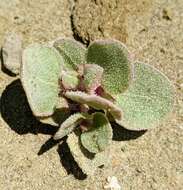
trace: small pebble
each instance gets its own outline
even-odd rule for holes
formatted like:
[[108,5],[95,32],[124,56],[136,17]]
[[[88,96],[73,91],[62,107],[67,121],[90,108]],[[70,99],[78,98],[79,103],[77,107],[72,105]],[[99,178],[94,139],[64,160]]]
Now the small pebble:
[[120,186],[116,177],[114,176],[110,177],[107,178],[108,184],[104,186],[104,189],[115,190],[121,190],[121,186]]
[[18,35],[15,33],[8,33],[5,38],[4,44],[2,49],[3,61],[5,68],[9,70],[10,71],[15,74],[19,74],[20,67],[21,63],[22,49],[22,38]]

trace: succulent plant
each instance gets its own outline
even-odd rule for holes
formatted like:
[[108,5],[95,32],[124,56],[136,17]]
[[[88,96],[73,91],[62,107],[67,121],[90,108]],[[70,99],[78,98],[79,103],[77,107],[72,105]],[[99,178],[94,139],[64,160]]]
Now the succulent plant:
[[122,127],[132,130],[146,130],[157,126],[172,110],[174,102],[174,90],[173,86],[166,76],[156,69],[149,65],[139,62],[133,62],[130,58],[130,54],[124,44],[115,40],[101,40],[92,42],[87,49],[82,44],[71,39],[58,39],[48,45],[33,44],[24,49],[22,57],[22,63],[20,69],[20,78],[33,114],[42,122],[59,126],[58,130],[53,138],[58,140],[68,135],[67,142],[74,159],[86,174],[92,174],[98,166],[108,163],[110,156],[109,152],[113,134],[112,123],[116,122],[119,128]]

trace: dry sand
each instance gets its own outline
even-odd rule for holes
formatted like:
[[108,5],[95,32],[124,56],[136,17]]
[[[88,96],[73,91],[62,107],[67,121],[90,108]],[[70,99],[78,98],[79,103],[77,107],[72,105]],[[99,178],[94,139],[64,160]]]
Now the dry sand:
[[[56,130],[55,128],[41,124],[34,119],[27,104],[27,102],[18,77],[12,77],[0,70],[0,109],[1,113],[0,122],[0,190],[46,190],[50,189],[59,190],[102,190],[108,176],[116,176],[123,190],[183,190],[183,0],[138,0],[134,1],[120,0],[51,0],[0,0],[0,42],[2,46],[4,34],[9,31],[14,31],[23,35],[25,47],[28,43],[37,42],[44,42],[60,36],[74,37],[79,40],[87,44],[93,39],[102,38],[115,38],[125,42],[134,55],[134,58],[148,63],[156,67],[167,75],[174,84],[176,88],[176,105],[172,115],[158,128],[142,133],[129,132],[122,129],[119,133],[115,132],[114,139],[111,150],[112,160],[111,166],[104,169],[98,169],[95,176],[90,176],[83,180],[76,179],[83,177],[77,169],[69,156],[66,144],[59,146],[50,139]],[[73,170],[75,177],[66,173],[72,173]]]

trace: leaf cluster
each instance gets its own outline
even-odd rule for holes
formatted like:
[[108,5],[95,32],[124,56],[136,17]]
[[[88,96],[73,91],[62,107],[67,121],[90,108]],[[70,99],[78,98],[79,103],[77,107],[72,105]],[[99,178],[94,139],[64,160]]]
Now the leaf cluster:
[[[116,122],[120,128],[121,126],[130,130],[146,130],[158,125],[158,124],[172,109],[174,101],[174,90],[172,85],[166,76],[156,69],[149,65],[138,61],[132,62],[129,51],[121,42],[114,40],[100,40],[92,42],[87,49],[81,44],[71,39],[58,39],[49,45],[33,44],[24,49],[22,55],[22,61],[20,69],[20,77],[29,103],[33,113],[40,121],[59,126],[58,132],[53,136],[55,140],[61,139],[68,134],[67,142],[70,148],[72,155],[86,174],[92,174],[98,166],[108,163],[109,155],[109,146],[112,140],[113,132],[111,122]],[[93,156],[88,158],[87,153]]]

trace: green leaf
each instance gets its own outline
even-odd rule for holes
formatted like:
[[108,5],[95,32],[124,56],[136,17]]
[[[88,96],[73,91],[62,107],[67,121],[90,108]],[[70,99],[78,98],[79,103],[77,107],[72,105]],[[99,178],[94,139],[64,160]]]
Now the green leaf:
[[70,113],[69,107],[68,103],[66,99],[62,97],[59,97],[56,107],[55,111],[54,111],[53,115],[46,117],[37,117],[38,120],[43,123],[48,124],[55,126],[58,126],[69,117]]
[[58,91],[59,89],[58,82],[60,71],[60,64],[63,63],[63,59],[57,52],[54,48],[45,47],[44,45],[34,44],[27,47],[23,52],[23,58],[21,72],[21,80],[31,108],[35,116],[39,116],[42,117],[52,115],[55,109],[57,103],[58,97]]
[[62,84],[65,90],[76,90],[79,84],[79,80],[77,72],[73,71],[63,71],[61,75],[62,80]]
[[104,69],[103,79],[102,84],[104,89],[109,93],[113,95],[115,95],[125,91],[128,87],[131,79],[131,69],[132,71],[131,65],[129,59],[129,54],[127,49],[121,42],[113,40],[102,40],[100,41],[96,41],[91,44],[88,48],[87,57],[87,63],[92,64],[96,64],[100,66]]
[[85,62],[85,58],[86,48],[80,43],[74,40],[65,38],[67,39],[59,39],[54,42],[53,46],[57,49],[64,59],[64,63],[65,69],[70,70],[76,70],[78,65],[80,64],[84,64]]
[[110,124],[108,120],[104,114],[98,112],[93,115],[93,123],[91,128],[87,131],[82,133],[80,139],[81,137],[81,142],[84,147],[90,152],[93,153],[97,153],[103,151],[109,145],[112,140],[112,129]]
[[103,72],[103,68],[97,65],[93,64],[85,64],[84,67],[84,71],[83,75],[84,77],[83,81],[86,91],[90,93],[94,93],[94,92],[98,86],[99,87],[101,84]]
[[105,110],[111,113],[112,116],[117,119],[121,119],[122,115],[122,113],[121,109],[110,101],[106,99],[96,95],[89,95],[83,92],[77,91],[67,91],[65,94],[65,96],[73,101],[75,101],[82,104],[86,104],[95,109],[100,110]]
[[95,156],[93,160],[93,168],[96,167],[105,166],[109,166],[111,162],[110,146],[109,146],[107,147],[106,147],[104,151],[100,152],[99,151],[96,155],[95,153]]
[[79,136],[74,133],[70,133],[67,139],[67,142],[70,149],[71,153],[78,165],[82,170],[85,174],[89,175],[93,175],[98,167],[102,165],[108,165],[109,163],[110,158],[109,149],[106,149],[106,150],[95,155],[92,154],[87,151],[80,143]]
[[60,122],[61,123],[68,118],[70,113],[69,112],[67,109],[58,109],[58,110],[56,109],[53,115],[46,117],[37,117],[38,120],[42,123],[43,123],[55,126],[59,126]]
[[62,138],[72,132],[83,120],[88,118],[89,116],[89,115],[82,113],[77,113],[72,115],[63,122],[60,127],[56,134],[54,135],[54,139],[57,140]]
[[134,64],[134,81],[126,92],[122,94],[117,96],[117,105],[123,109],[123,116],[121,121],[117,121],[117,123],[123,126],[128,129],[135,130],[141,130],[148,129],[158,124],[158,122],[162,120],[172,109],[174,102],[174,89],[172,85],[166,76],[164,76],[161,72],[149,65],[142,63],[138,62]]

